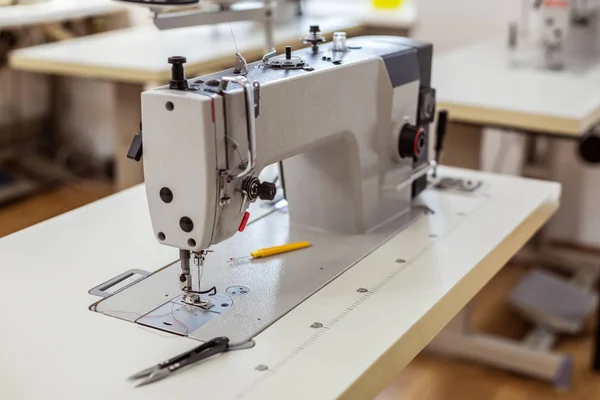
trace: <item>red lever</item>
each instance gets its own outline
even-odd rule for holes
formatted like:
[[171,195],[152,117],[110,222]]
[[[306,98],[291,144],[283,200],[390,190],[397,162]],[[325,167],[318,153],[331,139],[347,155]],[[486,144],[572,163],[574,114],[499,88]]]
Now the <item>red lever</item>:
[[248,212],[247,211],[244,215],[244,216],[238,229],[239,232],[243,232],[245,229],[247,225],[248,221],[250,217],[250,213]]
[[425,130],[423,128],[419,128],[419,129],[415,137],[414,146],[414,154],[417,158],[421,156],[422,147],[421,149],[419,145],[419,144],[421,137],[425,134]]

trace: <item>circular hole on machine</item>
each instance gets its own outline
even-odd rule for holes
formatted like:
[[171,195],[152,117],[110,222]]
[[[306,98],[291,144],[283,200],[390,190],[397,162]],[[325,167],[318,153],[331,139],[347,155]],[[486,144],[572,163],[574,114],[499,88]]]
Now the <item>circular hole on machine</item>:
[[189,239],[188,241],[188,245],[191,247],[196,247],[196,241],[193,239]]
[[167,102],[165,106],[168,111],[173,111],[174,109],[174,104],[170,101],[168,102]]
[[166,235],[162,232],[159,232],[157,236],[160,241],[164,241],[166,239]]

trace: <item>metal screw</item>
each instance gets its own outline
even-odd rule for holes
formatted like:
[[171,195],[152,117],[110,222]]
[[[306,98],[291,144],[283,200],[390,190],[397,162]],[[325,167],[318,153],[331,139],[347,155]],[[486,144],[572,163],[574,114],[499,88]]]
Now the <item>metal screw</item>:
[[261,364],[254,368],[258,371],[264,371],[268,370],[268,366]]
[[365,293],[369,291],[365,288],[360,288],[356,291],[360,293]]
[[318,322],[313,323],[310,327],[316,329],[318,329],[323,328],[323,324]]

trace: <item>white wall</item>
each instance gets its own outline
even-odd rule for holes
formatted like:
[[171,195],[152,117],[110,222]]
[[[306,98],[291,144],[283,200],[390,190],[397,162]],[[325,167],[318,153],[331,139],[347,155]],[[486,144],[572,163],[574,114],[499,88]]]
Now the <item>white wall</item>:
[[519,19],[521,7],[521,0],[417,0],[419,22],[413,34],[414,37],[434,43],[437,52],[444,51],[491,36],[508,35],[508,23]]

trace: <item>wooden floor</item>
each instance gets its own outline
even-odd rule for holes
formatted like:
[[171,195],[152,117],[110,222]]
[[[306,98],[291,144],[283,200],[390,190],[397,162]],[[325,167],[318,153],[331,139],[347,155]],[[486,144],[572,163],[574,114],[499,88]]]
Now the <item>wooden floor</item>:
[[[376,400],[423,400],[548,400],[600,400],[600,375],[591,374],[590,368],[593,339],[593,321],[589,321],[586,329],[581,337],[560,339],[557,351],[573,354],[575,359],[575,372],[573,389],[568,392],[557,392],[551,385],[516,376],[510,373],[466,362],[454,361],[422,354],[415,359]],[[527,331],[528,325],[506,305],[506,295],[525,271],[517,266],[507,266],[479,293],[474,302],[473,328],[489,333],[502,335],[509,338],[518,339]]]
[[[593,328],[591,321],[583,337],[562,339],[558,347],[560,351],[572,353],[575,357],[576,370],[574,387],[570,392],[558,393],[550,385],[523,378],[501,371],[464,362],[451,361],[427,355],[419,355],[376,400],[526,400],[538,399],[545,400],[591,400],[600,399],[600,376],[593,375],[589,370]],[[111,185],[83,182],[42,194],[0,209],[0,237],[1,237],[104,197],[112,192]],[[486,332],[517,338],[524,334],[528,326],[506,306],[505,296],[523,271],[517,267],[509,266],[502,271],[475,299],[473,326]]]
[[42,193],[18,202],[0,208],[0,238],[33,225],[87,204],[112,194],[112,185],[108,183],[92,182],[83,181],[77,183],[63,186],[57,189]]

